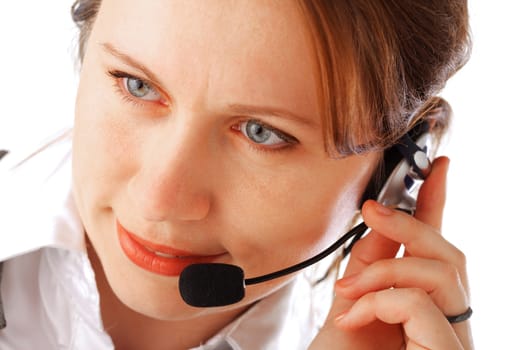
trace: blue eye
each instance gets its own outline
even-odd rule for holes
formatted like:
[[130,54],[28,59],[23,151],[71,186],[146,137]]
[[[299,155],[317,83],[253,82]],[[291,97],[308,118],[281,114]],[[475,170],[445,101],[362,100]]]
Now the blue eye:
[[278,146],[282,146],[293,143],[296,143],[296,140],[290,136],[287,135],[256,120],[251,120],[240,123],[240,131],[251,141],[257,144],[262,145],[275,147]]
[[161,98],[160,94],[152,87],[146,82],[140,79],[133,77],[127,76],[129,77],[123,77],[123,83],[127,91],[133,96],[140,99],[144,100],[153,101],[160,100]]

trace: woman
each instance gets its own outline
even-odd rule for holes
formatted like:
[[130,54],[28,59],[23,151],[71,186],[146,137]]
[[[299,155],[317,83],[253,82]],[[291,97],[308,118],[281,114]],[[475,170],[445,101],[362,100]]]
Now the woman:
[[[279,349],[290,348],[393,349],[405,348],[472,349],[467,318],[469,308],[465,262],[462,253],[439,235],[445,188],[446,158],[436,159],[419,195],[415,218],[370,200],[360,205],[367,186],[381,180],[382,155],[418,122],[426,118],[434,134],[442,133],[448,119],[446,104],[435,97],[448,78],[463,65],[468,55],[467,3],[459,1],[407,2],[327,1],[189,1],[89,0],[76,2],[72,12],[80,30],[81,71],[72,141],[66,136],[12,167],[5,190],[13,198],[27,192],[29,208],[5,204],[7,222],[17,223],[17,232],[25,237],[21,246],[8,245],[0,259],[5,260],[2,290],[7,326],[0,334],[0,344],[7,348],[38,348],[135,349]],[[339,237],[359,212],[372,231],[354,247],[343,278],[337,281],[335,302],[314,300],[317,287],[307,283],[306,272],[250,286],[242,300],[231,305],[200,309],[186,304],[178,293],[179,274],[193,263],[224,263],[241,266],[247,277],[262,275],[305,260],[323,250]],[[28,315],[35,316],[39,329],[29,331]],[[403,259],[395,259],[401,243],[406,249]],[[35,220],[17,220],[22,214]]]

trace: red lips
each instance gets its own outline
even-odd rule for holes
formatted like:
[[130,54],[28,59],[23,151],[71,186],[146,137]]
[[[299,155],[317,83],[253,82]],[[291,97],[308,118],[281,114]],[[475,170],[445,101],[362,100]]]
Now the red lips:
[[117,220],[116,225],[119,241],[123,251],[128,258],[136,265],[144,269],[157,274],[169,276],[179,276],[183,269],[192,264],[201,263],[208,263],[213,262],[216,258],[222,254],[207,256],[200,256],[166,246],[153,243],[138,237],[125,229]]

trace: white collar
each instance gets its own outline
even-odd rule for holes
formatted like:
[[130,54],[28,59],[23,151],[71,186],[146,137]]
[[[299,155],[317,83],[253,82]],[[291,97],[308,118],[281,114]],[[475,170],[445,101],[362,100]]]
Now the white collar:
[[65,211],[64,208],[75,208],[71,194],[71,135],[62,132],[62,136],[49,143],[43,148],[26,156],[26,152],[10,152],[0,163],[0,192],[2,196],[0,203],[0,233],[10,239],[3,239],[0,245],[0,261],[44,247],[62,247],[70,250],[85,251],[83,229],[77,213],[72,210]]

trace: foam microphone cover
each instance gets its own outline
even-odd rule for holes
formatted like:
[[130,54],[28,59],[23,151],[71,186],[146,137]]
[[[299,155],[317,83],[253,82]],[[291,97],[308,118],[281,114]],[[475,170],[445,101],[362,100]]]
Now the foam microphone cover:
[[244,277],[244,271],[239,267],[234,265],[213,263],[207,264],[196,264],[190,265],[183,270],[180,276],[179,283],[179,290],[182,298],[187,304],[197,307],[208,307],[229,305],[237,302],[243,299],[245,294]]

